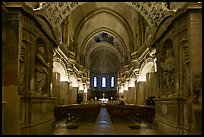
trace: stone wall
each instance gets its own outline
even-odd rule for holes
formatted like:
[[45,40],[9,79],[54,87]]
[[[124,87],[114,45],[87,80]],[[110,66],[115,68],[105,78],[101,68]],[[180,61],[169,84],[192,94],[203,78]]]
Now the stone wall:
[[[202,120],[202,101],[201,97],[202,93],[202,83],[201,85],[202,77],[202,64],[201,66],[202,61],[201,56],[202,44],[202,9],[201,4],[197,3],[188,3],[185,8],[177,12],[175,16],[168,21],[172,22],[167,26],[168,23],[163,23],[157,31],[161,33],[160,36],[154,44],[157,49],[157,62],[158,70],[157,74],[158,78],[158,88],[159,90],[156,95],[156,115],[155,122],[159,129],[165,134],[202,134],[202,125],[200,121]],[[171,49],[171,57],[167,56],[169,52]],[[168,68],[164,64],[168,62]]]
[[[3,100],[7,102],[4,108],[4,129],[3,134],[46,134],[50,132],[53,128],[54,120],[54,98],[52,98],[50,93],[52,77],[52,51],[53,47],[56,43],[51,39],[42,26],[48,24],[40,24],[36,16],[32,15],[31,11],[24,4],[19,2],[20,3],[8,3],[6,7],[8,11],[6,15],[4,27],[5,29],[5,35],[4,44],[2,48],[3,68],[2,72],[3,76],[2,86],[3,92]],[[44,60],[42,62],[39,60]]]

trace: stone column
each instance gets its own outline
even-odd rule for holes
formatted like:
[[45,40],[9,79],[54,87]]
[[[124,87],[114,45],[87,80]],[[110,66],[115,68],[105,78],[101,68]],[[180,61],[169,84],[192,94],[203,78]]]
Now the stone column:
[[[191,72],[191,85],[194,98],[194,100],[192,106],[192,134],[197,135],[202,135],[202,89],[202,53],[202,27],[202,3],[195,3],[191,5],[190,4],[188,5],[193,6],[197,8],[197,11],[191,10],[189,9],[190,12],[189,13],[187,17],[189,19],[188,22],[188,26],[187,26],[189,30],[187,36],[188,34],[189,40],[188,38],[189,44],[189,48]],[[185,56],[186,58],[189,56]]]
[[69,82],[67,81],[61,81],[60,84],[60,88],[59,97],[58,95],[59,99],[60,105],[66,105],[70,104],[70,95],[69,86]]
[[[20,33],[19,27],[20,23],[19,16],[21,14],[16,12],[12,14],[9,13],[3,16],[6,16],[3,21],[5,21],[4,28],[4,36],[2,48],[2,97],[2,101],[8,102],[7,103],[4,107],[4,124],[3,122],[4,127],[3,134],[19,134],[18,129],[20,125],[18,124],[20,111],[20,99],[19,92],[18,87],[19,89],[18,83],[19,85],[18,77],[19,79],[18,70],[19,60],[18,56],[19,54],[18,52],[21,46],[19,42],[20,42],[18,34]],[[23,67],[22,70],[24,74],[25,69]],[[24,59],[23,62],[25,62]],[[24,85],[23,82],[22,85]]]
[[83,98],[84,90],[78,90],[77,97],[77,103],[80,104],[83,100]]
[[77,102],[77,97],[78,87],[73,87],[71,91],[69,92],[71,92],[70,99],[70,103],[72,104],[76,104]]
[[135,86],[133,89],[133,104],[136,104],[137,99],[136,101],[137,98],[136,89],[136,88]]
[[157,87],[156,83],[157,85],[156,73],[154,72],[150,72],[152,73],[147,73],[146,76],[146,97],[149,97],[156,96],[156,85]]
[[55,102],[55,106],[60,105],[59,97],[60,87],[60,73],[57,72],[53,72],[52,88],[52,93],[54,97],[58,97],[57,98]]
[[127,103],[127,92],[124,90],[122,95],[123,97],[124,102]]
[[87,92],[84,92],[83,95],[83,102],[86,102],[87,100]]
[[129,87],[130,95],[130,104],[134,104],[135,102],[135,87]]
[[144,105],[145,104],[145,100],[146,96],[145,93],[146,91],[145,90],[146,86],[145,88],[146,82],[141,82],[141,81],[136,84],[138,84],[137,95],[137,105]]

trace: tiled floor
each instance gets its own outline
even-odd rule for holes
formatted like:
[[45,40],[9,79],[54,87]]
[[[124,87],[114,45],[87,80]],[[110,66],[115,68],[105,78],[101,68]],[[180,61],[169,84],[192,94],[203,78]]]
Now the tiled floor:
[[160,133],[155,130],[154,129],[154,128],[150,123],[142,122],[140,129],[132,129],[129,127],[127,126],[134,126],[138,124],[134,122],[129,120],[124,121],[117,121],[113,123],[111,121],[108,113],[105,107],[101,107],[101,109],[99,113],[96,121],[94,125],[92,122],[84,122],[74,121],[69,123],[69,125],[76,126],[80,126],[76,129],[67,129],[65,122],[65,120],[58,121],[56,124],[56,128],[54,132],[53,131],[53,135],[159,135]]

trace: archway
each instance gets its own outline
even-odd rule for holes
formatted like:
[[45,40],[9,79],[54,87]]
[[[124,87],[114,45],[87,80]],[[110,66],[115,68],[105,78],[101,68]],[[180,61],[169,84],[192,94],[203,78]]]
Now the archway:
[[69,81],[67,75],[66,69],[62,66],[63,65],[58,62],[53,62],[53,71],[56,72],[60,73],[60,81]]

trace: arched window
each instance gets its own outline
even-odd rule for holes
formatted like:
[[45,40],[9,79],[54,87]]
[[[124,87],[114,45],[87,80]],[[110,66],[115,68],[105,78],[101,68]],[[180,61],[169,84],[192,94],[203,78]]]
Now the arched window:
[[102,77],[102,87],[106,87],[106,78],[104,77]]
[[114,77],[111,77],[111,87],[114,87]]
[[94,77],[94,87],[97,87],[97,79],[98,78]]

